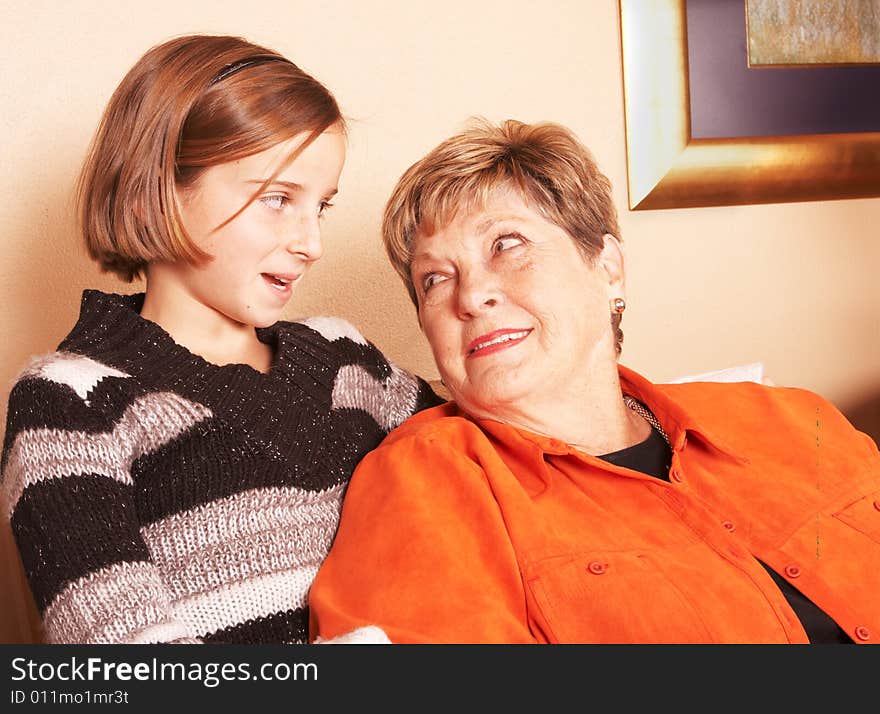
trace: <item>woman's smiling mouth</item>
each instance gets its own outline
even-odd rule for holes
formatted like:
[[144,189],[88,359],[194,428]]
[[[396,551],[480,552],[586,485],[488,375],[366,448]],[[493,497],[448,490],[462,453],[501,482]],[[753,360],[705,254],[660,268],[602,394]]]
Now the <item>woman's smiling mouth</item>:
[[468,345],[467,352],[467,357],[475,357],[487,355],[513,346],[524,340],[531,332],[532,328],[524,330],[517,330],[507,329],[497,330],[477,338]]

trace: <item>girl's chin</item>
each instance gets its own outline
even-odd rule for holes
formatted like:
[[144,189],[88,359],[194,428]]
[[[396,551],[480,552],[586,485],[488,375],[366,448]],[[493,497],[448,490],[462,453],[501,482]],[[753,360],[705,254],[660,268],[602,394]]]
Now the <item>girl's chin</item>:
[[281,319],[281,310],[271,310],[263,309],[258,311],[253,311],[241,310],[234,314],[227,313],[227,317],[231,320],[240,324],[259,329],[271,327]]
[[271,327],[277,323],[281,318],[280,312],[279,314],[275,314],[266,316],[260,316],[260,319],[257,319],[252,323],[255,328],[267,328]]

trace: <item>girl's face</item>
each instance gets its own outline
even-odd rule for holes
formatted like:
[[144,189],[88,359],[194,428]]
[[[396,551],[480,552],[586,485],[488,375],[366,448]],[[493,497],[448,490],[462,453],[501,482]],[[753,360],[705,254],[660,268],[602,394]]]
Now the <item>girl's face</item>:
[[320,220],[335,193],[345,157],[345,137],[338,128],[332,127],[323,133],[301,152],[266,188],[263,193],[230,222],[221,225],[238,211],[273,172],[306,137],[304,132],[267,150],[236,161],[207,168],[192,187],[180,193],[183,223],[190,236],[212,259],[198,266],[181,261],[173,265],[173,273],[181,288],[192,298],[225,319],[239,325],[267,327],[278,320],[294,289],[312,263],[322,256]]

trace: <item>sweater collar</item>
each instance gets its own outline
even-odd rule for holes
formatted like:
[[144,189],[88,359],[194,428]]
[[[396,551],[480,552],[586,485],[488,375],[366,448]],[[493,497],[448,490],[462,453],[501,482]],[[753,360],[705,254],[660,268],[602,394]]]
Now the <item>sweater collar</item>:
[[[206,390],[214,393],[217,406],[223,406],[228,401],[241,398],[242,393],[258,394],[267,389],[278,389],[282,385],[297,387],[324,402],[332,389],[332,369],[320,369],[333,363],[332,349],[324,348],[324,341],[310,339],[312,331],[303,324],[280,322],[266,328],[256,328],[258,339],[272,347],[274,354],[273,364],[267,373],[262,373],[247,364],[216,365],[193,353],[178,343],[158,324],[140,316],[145,296],[143,292],[127,295],[107,293],[96,290],[85,290],[82,295],[79,319],[71,332],[60,345],[58,349],[83,354],[121,370],[154,387],[180,390],[194,395]],[[296,346],[303,336],[308,340],[311,362],[316,368],[304,370]]]

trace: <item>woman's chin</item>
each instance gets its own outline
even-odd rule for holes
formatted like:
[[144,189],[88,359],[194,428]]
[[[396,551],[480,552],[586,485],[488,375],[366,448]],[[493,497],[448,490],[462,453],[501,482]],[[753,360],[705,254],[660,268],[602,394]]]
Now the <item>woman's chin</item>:
[[514,381],[504,383],[494,382],[490,384],[471,386],[454,397],[459,406],[470,414],[490,416],[499,410],[503,410],[519,402],[528,400],[530,392],[525,386]]

